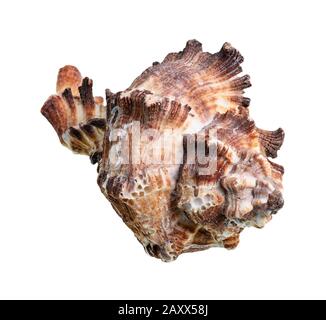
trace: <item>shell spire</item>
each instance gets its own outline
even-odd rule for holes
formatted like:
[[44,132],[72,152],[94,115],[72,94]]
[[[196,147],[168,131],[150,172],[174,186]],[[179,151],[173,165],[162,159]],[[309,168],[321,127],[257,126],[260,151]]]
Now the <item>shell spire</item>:
[[241,75],[243,56],[227,42],[218,53],[203,52],[201,43],[190,39],[182,51],[168,54],[161,63],[155,62],[133,81],[127,89],[116,93],[106,90],[106,107],[102,98],[92,96],[93,82],[88,78],[82,79],[80,72],[74,66],[67,66],[59,70],[56,95],[51,96],[42,107],[42,113],[50,122],[56,131],[62,144],[78,153],[89,155],[93,163],[98,162],[98,185],[115,210],[150,255],[165,261],[175,260],[182,253],[202,250],[216,246],[232,249],[238,245],[241,233],[247,226],[262,228],[283,205],[282,186],[283,167],[273,162],[268,158],[275,158],[284,140],[284,131],[280,128],[274,131],[260,130],[249,116],[250,99],[243,96],[245,89],[251,86],[249,75]]

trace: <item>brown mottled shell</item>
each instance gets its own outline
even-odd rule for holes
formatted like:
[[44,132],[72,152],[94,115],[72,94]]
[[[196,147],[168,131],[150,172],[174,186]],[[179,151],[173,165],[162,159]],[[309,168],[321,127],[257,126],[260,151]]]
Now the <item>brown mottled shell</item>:
[[[149,254],[165,261],[175,260],[181,253],[202,250],[215,246],[233,249],[238,245],[240,232],[247,226],[263,227],[283,205],[282,190],[283,167],[272,162],[268,157],[275,158],[284,138],[284,130],[268,131],[259,129],[249,117],[249,99],[243,96],[243,90],[250,86],[249,76],[240,76],[243,56],[227,42],[215,55],[202,51],[202,45],[196,40],[190,40],[183,51],[168,54],[161,64],[156,62],[142,73],[125,91],[114,93],[106,90],[106,107],[102,98],[92,96],[92,80],[82,77],[76,67],[68,66],[60,69],[57,82],[57,95],[51,96],[42,107],[42,113],[54,127],[62,143],[75,152],[89,155],[93,163],[99,162],[98,183],[103,193]],[[163,142],[165,129],[173,131],[168,143],[175,145],[175,156],[184,159],[181,163],[169,162],[149,163],[143,160],[126,163],[121,162],[122,145],[111,137],[120,128],[129,134],[135,129],[134,122],[140,123],[140,132],[153,129],[157,133],[147,141],[139,141],[140,154],[146,155]],[[200,149],[209,151],[204,162],[196,156],[188,161]],[[137,154],[132,150],[131,159]],[[115,161],[110,160],[113,153]]]
[[81,75],[76,67],[68,65],[60,69],[57,78],[57,94],[50,96],[43,106],[41,112],[50,122],[56,131],[62,144],[66,146],[76,153],[85,154],[95,158],[102,152],[103,138],[106,127],[106,108],[103,104],[104,101],[102,97],[93,97],[92,88],[93,82],[88,78],[82,79]]

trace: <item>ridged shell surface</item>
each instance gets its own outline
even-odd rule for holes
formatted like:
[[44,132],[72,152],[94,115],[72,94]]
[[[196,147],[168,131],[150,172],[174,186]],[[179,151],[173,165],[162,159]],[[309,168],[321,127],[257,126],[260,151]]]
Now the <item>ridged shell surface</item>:
[[243,58],[240,53],[226,42],[218,53],[211,54],[203,51],[199,41],[191,40],[181,52],[168,54],[161,63],[156,62],[133,81],[128,89],[116,93],[106,90],[106,105],[101,97],[93,97],[91,79],[83,78],[74,66],[66,66],[59,71],[57,83],[57,94],[49,97],[42,108],[42,113],[50,122],[56,131],[62,144],[77,153],[89,155],[93,164],[98,162],[98,185],[115,210],[150,255],[166,261],[175,260],[181,253],[202,250],[215,246],[231,249],[238,245],[240,232],[246,227],[263,227],[283,205],[282,190],[283,167],[271,161],[283,143],[284,133],[282,129],[271,131],[259,129],[249,115],[249,98],[243,97],[243,90],[250,86],[249,75],[240,76]]

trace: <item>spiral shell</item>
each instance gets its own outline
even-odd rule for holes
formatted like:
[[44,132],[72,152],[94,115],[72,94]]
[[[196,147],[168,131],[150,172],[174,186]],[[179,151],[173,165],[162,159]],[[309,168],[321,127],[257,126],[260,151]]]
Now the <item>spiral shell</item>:
[[98,185],[115,210],[132,231],[150,255],[168,261],[176,259],[181,253],[202,250],[215,246],[233,249],[238,245],[240,232],[246,227],[252,226],[262,228],[283,205],[282,190],[283,167],[273,162],[268,158],[275,158],[284,138],[284,130],[270,131],[259,129],[249,117],[249,98],[243,97],[243,90],[251,85],[249,76],[240,76],[243,58],[239,52],[226,42],[219,52],[212,54],[202,51],[202,46],[197,40],[190,40],[182,52],[168,54],[161,63],[155,62],[138,77],[126,90],[116,93],[106,90],[106,106],[100,97],[93,97],[91,79],[83,78],[75,67],[69,65],[59,70],[57,85],[57,94],[49,98],[42,108],[42,113],[50,122],[56,131],[62,144],[77,153],[89,155],[93,164],[98,162]]

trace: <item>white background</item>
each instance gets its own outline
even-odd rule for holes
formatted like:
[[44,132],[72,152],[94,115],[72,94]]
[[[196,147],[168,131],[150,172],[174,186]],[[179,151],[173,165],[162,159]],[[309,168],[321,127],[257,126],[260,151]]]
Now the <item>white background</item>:
[[[1,165],[0,171],[0,298],[61,299],[143,299],[190,298],[196,299],[262,298],[326,298],[325,181],[325,136],[326,118],[325,91],[326,29],[324,1],[144,1],[30,1],[1,1],[0,10]],[[253,86],[245,91],[251,99],[251,114],[259,127],[272,130],[281,126],[286,131],[286,139],[277,162],[285,166],[284,187],[285,206],[264,229],[246,229],[241,235],[241,242],[237,250],[214,249],[180,256],[176,261],[168,264],[148,256],[130,231],[122,222],[98,188],[96,170],[87,157],[74,155],[60,144],[54,131],[39,111],[46,98],[55,91],[57,70],[65,64],[73,64],[94,80],[95,95],[104,95],[105,88],[117,91],[125,89],[135,77],[154,61],[161,61],[168,52],[182,50],[187,40],[194,38],[202,42],[206,51],[217,52],[226,40],[239,49],[246,59],[243,65],[244,72],[250,74]]]

